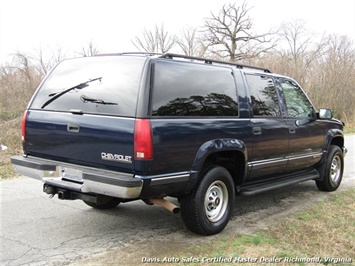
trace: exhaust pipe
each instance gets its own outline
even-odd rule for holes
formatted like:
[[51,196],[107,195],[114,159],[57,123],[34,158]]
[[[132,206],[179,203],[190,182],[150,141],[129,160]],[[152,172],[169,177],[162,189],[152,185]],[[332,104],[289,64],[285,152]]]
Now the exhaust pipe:
[[180,208],[174,204],[164,199],[162,199],[150,198],[149,200],[148,198],[149,203],[161,206],[168,210],[169,211],[175,214],[179,214],[180,212]]

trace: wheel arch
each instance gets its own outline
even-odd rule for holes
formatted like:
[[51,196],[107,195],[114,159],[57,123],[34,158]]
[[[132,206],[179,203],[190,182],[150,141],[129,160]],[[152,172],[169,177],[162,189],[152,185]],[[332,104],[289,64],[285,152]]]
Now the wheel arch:
[[329,151],[331,145],[334,145],[339,146],[339,147],[345,154],[346,150],[344,146],[344,138],[343,131],[339,129],[330,129],[327,133],[326,135],[324,144],[323,149],[323,155],[321,159],[317,165],[317,167],[320,165],[327,159]]
[[345,156],[346,151],[347,151],[345,147],[344,146],[344,138],[343,131],[340,129],[330,129],[327,133],[325,141],[323,148],[323,155],[320,161],[317,163],[316,168],[320,174],[320,178],[316,180],[323,180],[324,175],[324,171],[325,171],[323,166],[327,160],[328,159],[329,151],[331,146],[334,145],[339,147]]
[[216,139],[208,141],[201,145],[195,157],[192,168],[192,172],[196,173],[192,179],[189,183],[189,188],[192,189],[198,182],[202,172],[212,166],[216,165],[221,166],[227,169],[230,173],[236,186],[242,183],[247,172],[247,151],[244,142],[236,139]]
[[330,129],[327,133],[323,149],[326,151],[329,151],[329,147],[332,145],[336,145],[340,147],[343,151],[344,145],[344,138],[343,131],[339,129]]

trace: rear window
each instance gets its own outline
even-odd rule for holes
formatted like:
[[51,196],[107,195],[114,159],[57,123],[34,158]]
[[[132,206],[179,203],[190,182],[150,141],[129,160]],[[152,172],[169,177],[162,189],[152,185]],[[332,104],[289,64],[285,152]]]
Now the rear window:
[[253,116],[281,116],[279,105],[278,95],[272,78],[267,76],[261,75],[245,75],[248,83],[253,109]]
[[89,113],[125,116],[135,116],[137,97],[143,69],[146,58],[137,57],[113,56],[98,56],[96,57],[89,57],[66,60],[57,65],[53,72],[46,79],[36,94],[31,105],[31,109],[38,109],[58,111],[63,111],[78,110],[84,113]]
[[168,61],[160,61],[156,61],[155,69],[152,112],[153,116],[238,116],[238,110],[237,93],[233,75],[230,68],[212,66],[200,64],[194,64],[186,62]]

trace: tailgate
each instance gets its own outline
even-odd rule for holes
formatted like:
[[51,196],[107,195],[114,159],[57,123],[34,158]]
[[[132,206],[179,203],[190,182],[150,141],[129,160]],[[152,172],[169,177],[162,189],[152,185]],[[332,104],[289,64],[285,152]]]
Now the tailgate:
[[37,110],[29,110],[26,124],[26,141],[24,144],[25,153],[33,156],[65,162],[107,169],[117,170],[127,172],[132,172],[133,168],[132,160],[133,156],[134,138],[133,134],[134,128],[134,119],[118,117],[89,114],[79,114],[63,112],[56,112]]

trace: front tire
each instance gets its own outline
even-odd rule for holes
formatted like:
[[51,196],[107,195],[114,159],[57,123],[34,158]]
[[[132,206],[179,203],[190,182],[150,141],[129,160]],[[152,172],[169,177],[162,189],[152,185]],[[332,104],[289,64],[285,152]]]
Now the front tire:
[[342,179],[344,166],[344,162],[342,150],[336,145],[331,145],[329,151],[328,157],[318,170],[323,178],[321,181],[316,181],[316,184],[319,190],[324,191],[329,191],[327,192],[335,191],[340,185]]
[[203,235],[211,235],[219,233],[225,228],[229,221],[233,209],[235,198],[235,191],[233,179],[228,171],[222,167],[216,166],[205,172],[198,186],[188,194],[181,198],[181,213],[183,221],[187,228],[196,233]]

